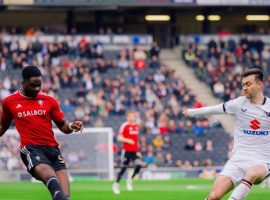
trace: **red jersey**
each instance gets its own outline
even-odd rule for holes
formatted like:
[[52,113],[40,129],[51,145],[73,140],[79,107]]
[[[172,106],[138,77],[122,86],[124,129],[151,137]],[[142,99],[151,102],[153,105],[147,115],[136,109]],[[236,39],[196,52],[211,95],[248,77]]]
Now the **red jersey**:
[[21,146],[29,145],[30,144],[37,145],[58,146],[52,130],[52,121],[57,122],[61,121],[64,117],[64,115],[60,109],[59,104],[56,99],[51,96],[47,95],[46,93],[40,92],[37,97],[31,98],[25,96],[20,93],[20,91],[17,91],[4,99],[2,107],[3,112],[2,115],[2,120],[6,121],[14,120],[16,128],[20,136],[21,140]]
[[139,137],[139,128],[138,124],[129,124],[128,122],[124,122],[121,126],[119,131],[119,135],[121,135],[125,138],[133,140],[136,143],[133,145],[129,144],[124,142],[122,146],[122,149],[129,152],[135,152],[139,150],[138,135]]

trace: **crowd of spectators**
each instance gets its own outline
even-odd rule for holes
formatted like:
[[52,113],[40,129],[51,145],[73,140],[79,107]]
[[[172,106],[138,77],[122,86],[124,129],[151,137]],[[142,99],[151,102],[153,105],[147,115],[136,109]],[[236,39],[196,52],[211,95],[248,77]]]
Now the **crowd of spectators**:
[[220,38],[217,42],[213,37],[208,43],[206,48],[202,50],[199,44],[194,41],[189,43],[188,47],[184,50],[183,55],[184,59],[188,65],[190,65],[199,79],[206,82],[211,88],[215,96],[225,101],[235,98],[241,94],[241,74],[245,69],[253,67],[261,68],[266,73],[265,84],[265,92],[268,97],[270,93],[270,49],[268,45],[267,47],[260,38],[254,39],[248,39],[247,34],[242,34],[238,43],[231,37],[226,41]]
[[[18,35],[18,34],[30,36],[38,36],[48,34],[63,34],[61,35],[72,34],[70,35],[82,34],[74,27],[70,28],[70,30],[68,30],[67,26],[63,24],[63,25],[44,26],[40,27],[36,26],[28,27],[1,27],[0,30],[0,34],[5,35]],[[123,31],[124,33],[123,27],[120,26],[115,28],[114,29],[109,26],[104,26],[106,27],[100,27],[96,33],[97,34],[102,34],[100,35],[106,34],[110,35],[111,34],[123,34]]]
[[[203,118],[184,120],[181,111],[183,107],[201,107],[202,105],[195,97],[181,79],[176,79],[173,71],[159,61],[159,47],[155,41],[147,52],[137,47],[132,48],[124,48],[120,51],[104,51],[103,43],[89,41],[84,38],[78,40],[74,38],[60,42],[49,42],[31,41],[24,38],[7,41],[0,38],[0,101],[7,96],[18,89],[20,82],[20,70],[27,65],[37,65],[43,73],[43,89],[49,94],[57,98],[61,104],[61,109],[69,120],[82,119],[86,127],[112,127],[117,134],[119,126],[123,121],[125,113],[128,109],[136,109],[139,114],[139,121],[141,129],[141,147],[145,162],[150,165],[169,167],[174,166],[180,167],[178,161],[181,157],[181,151],[187,151],[184,147],[178,147],[179,154],[173,154],[171,135],[195,134],[199,137],[205,134],[211,125],[208,118]],[[9,146],[9,141],[0,145],[0,152],[5,151],[11,152],[7,156],[11,159],[9,169],[21,168],[18,157],[19,143],[17,138],[16,146]],[[71,149],[67,161],[72,163],[71,168],[79,168],[78,161],[83,158]],[[203,160],[193,163],[186,160],[182,166],[203,165]],[[194,148],[196,152],[197,146],[201,145],[201,151],[204,151],[204,144],[196,144]],[[215,145],[209,141],[210,149]],[[115,160],[117,166],[120,160]],[[13,159],[14,155],[18,160]],[[9,136],[4,139],[9,140]]]

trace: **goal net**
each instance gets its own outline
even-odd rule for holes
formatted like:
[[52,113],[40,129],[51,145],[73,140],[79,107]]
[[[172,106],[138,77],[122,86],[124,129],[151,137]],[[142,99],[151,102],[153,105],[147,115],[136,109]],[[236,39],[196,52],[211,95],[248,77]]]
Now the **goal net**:
[[[54,132],[60,148],[67,165],[68,170],[72,177],[80,179],[90,178],[93,179],[98,179],[113,180],[114,176],[113,151],[113,132],[112,128],[84,128],[82,133],[74,133],[66,135],[59,130],[54,128]],[[19,139],[16,129],[9,129],[5,135],[6,137],[10,137]],[[19,151],[18,154],[19,157]]]

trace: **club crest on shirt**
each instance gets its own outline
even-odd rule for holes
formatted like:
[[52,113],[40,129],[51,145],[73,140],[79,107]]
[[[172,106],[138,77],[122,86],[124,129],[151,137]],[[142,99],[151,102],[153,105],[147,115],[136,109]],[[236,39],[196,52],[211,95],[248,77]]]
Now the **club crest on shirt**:
[[38,100],[38,103],[41,107],[43,104],[43,100]]

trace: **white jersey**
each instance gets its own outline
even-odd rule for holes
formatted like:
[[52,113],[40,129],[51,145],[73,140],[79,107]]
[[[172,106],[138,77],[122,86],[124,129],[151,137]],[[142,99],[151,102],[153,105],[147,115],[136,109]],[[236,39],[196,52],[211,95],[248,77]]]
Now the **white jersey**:
[[223,106],[224,111],[229,114],[233,114],[236,118],[234,130],[234,144],[233,151],[234,153],[231,160],[241,162],[247,160],[258,162],[270,163],[270,99],[265,97],[262,105],[252,104],[249,99],[244,96],[238,98],[224,103]]

